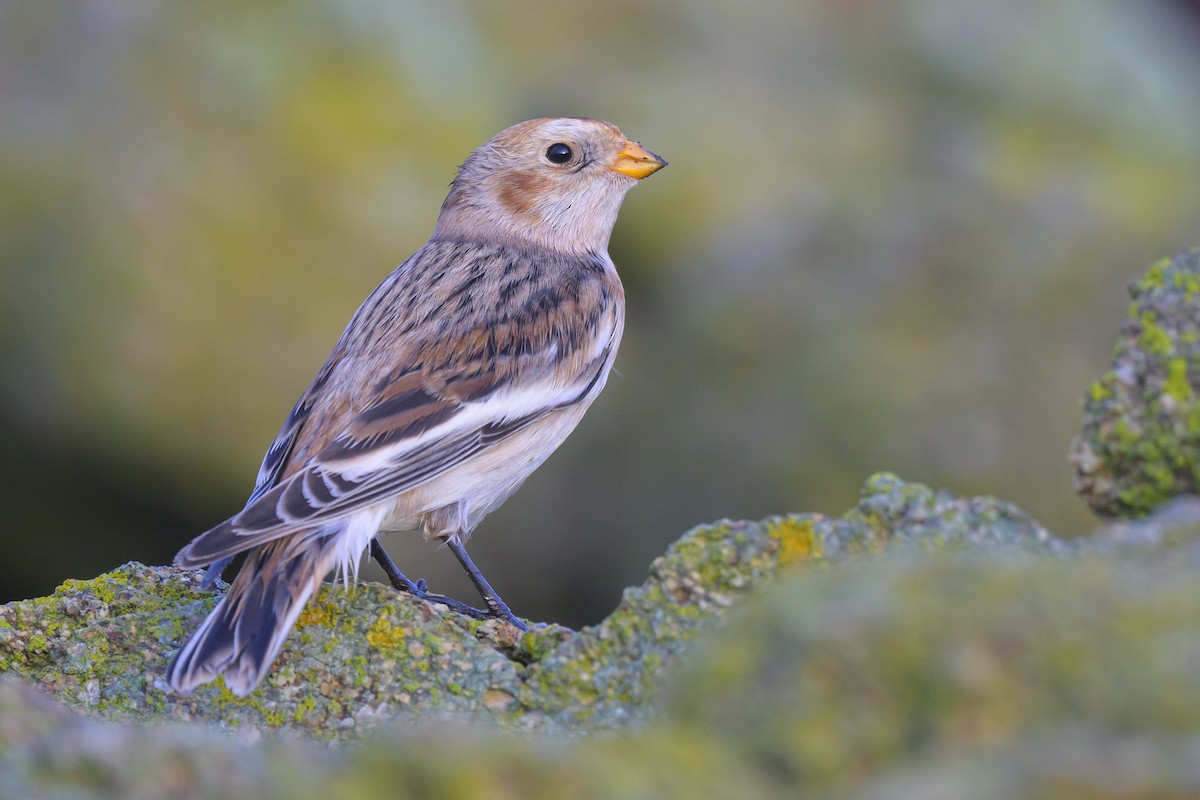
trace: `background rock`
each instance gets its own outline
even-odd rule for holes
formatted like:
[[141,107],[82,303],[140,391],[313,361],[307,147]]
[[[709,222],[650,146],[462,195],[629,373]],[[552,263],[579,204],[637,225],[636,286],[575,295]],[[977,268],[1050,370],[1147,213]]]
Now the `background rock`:
[[1130,286],[1132,301],[1109,369],[1087,390],[1082,433],[1073,446],[1077,490],[1095,512],[1107,516],[1141,516],[1179,494],[1196,494],[1200,487],[1200,248],[1192,248],[1156,263],[1140,280]]

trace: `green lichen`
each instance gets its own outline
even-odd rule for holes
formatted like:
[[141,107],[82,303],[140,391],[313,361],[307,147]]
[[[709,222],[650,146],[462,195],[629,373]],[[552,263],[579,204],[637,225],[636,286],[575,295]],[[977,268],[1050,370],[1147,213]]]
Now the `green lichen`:
[[364,685],[368,677],[369,672],[369,661],[364,655],[354,655],[349,660],[349,664],[353,677],[354,685],[359,686]]
[[1197,276],[1188,274],[1183,272],[1176,272],[1174,275],[1174,281],[1175,287],[1184,291],[1186,300],[1191,301],[1200,290],[1200,280]]
[[1123,328],[1112,366],[1086,395],[1084,426],[1074,446],[1077,491],[1101,515],[1139,516],[1176,495],[1200,491],[1195,464],[1200,462],[1200,398],[1192,365],[1200,362],[1200,307],[1195,298],[1200,286],[1200,249],[1192,248],[1154,265],[1132,289],[1131,317],[1136,323]]
[[1186,359],[1181,357],[1171,358],[1167,363],[1167,377],[1163,384],[1163,393],[1181,403],[1185,403],[1194,399],[1194,391],[1188,377],[1188,363]]
[[316,703],[315,698],[311,695],[306,695],[297,703],[296,708],[293,714],[293,721],[302,724],[312,717],[316,707]]
[[572,630],[556,625],[547,625],[532,628],[521,635],[514,644],[511,653],[512,657],[519,662],[526,665],[542,660],[552,649],[560,644],[572,635]]
[[1139,429],[1135,429],[1133,421],[1127,418],[1118,418],[1110,424],[1109,431],[1116,442],[1124,446],[1134,448],[1138,446],[1142,441],[1142,434]]
[[1109,399],[1113,397],[1113,392],[1106,380],[1103,379],[1092,384],[1089,388],[1088,395],[1092,402],[1099,403]]
[[1140,317],[1141,333],[1139,341],[1142,347],[1149,353],[1156,356],[1168,356],[1175,352],[1171,337],[1166,331],[1156,324],[1153,312],[1144,311]]
[[1160,486],[1149,483],[1137,483],[1120,489],[1117,495],[1123,508],[1155,508],[1170,499],[1171,495]]
[[1163,258],[1151,266],[1138,283],[1133,291],[1136,296],[1144,294],[1163,287],[1165,283],[1164,277],[1173,264],[1170,258]]

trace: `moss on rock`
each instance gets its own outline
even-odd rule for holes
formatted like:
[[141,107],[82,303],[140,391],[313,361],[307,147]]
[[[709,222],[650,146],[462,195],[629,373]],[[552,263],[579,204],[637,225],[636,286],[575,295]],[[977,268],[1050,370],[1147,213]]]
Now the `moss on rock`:
[[[0,796],[141,797],[558,797],[697,796],[763,798],[783,796],[874,797],[923,796],[1125,798],[1188,796],[1195,785],[1195,743],[1200,735],[1200,694],[1195,691],[1200,635],[1200,507],[1182,500],[1149,520],[1119,526],[1067,548],[1016,508],[991,498],[962,498],[883,475],[871,478],[857,507],[839,519],[802,515],[703,526],[678,540],[603,624],[577,633],[546,627],[518,637],[506,626],[464,619],[375,586],[324,590],[266,684],[243,701],[216,687],[182,699],[163,694],[156,675],[181,634],[213,601],[190,573],[128,565],[93,582],[70,582],[51,597],[0,608],[0,648],[14,677],[0,679]],[[346,740],[349,746],[332,749],[305,736],[261,736],[286,729]],[[206,719],[239,731],[232,736],[205,725],[160,725],[174,716]],[[620,727],[622,735],[561,735]],[[500,726],[532,729],[519,737],[495,730]]]
[[1085,415],[1082,432],[1072,446],[1076,489],[1093,510],[1104,516],[1140,516],[1176,495],[1200,491],[1200,332],[1200,248],[1192,248],[1156,263],[1130,290],[1133,300],[1110,367],[1084,394]]
[[937,548],[983,540],[1046,547],[1052,541],[1043,529],[1017,509],[990,498],[963,499],[882,473],[869,479],[859,506],[840,520],[809,513],[756,521],[724,521],[690,530],[652,564],[647,581],[626,591],[618,608],[600,624],[575,633],[551,624],[520,634],[505,624],[472,620],[374,584],[324,587],[305,609],[274,668],[251,696],[238,699],[218,681],[183,697],[168,692],[161,677],[168,658],[216,602],[217,592],[200,589],[201,572],[130,564],[90,581],[66,581],[52,596],[0,606],[0,669],[28,678],[64,701],[99,716],[204,719],[231,729],[299,729],[327,738],[353,738],[387,718],[432,716],[485,720],[508,728],[569,730],[621,728],[655,715],[663,679],[682,653],[730,609],[768,584],[780,573],[913,543]]
[[847,789],[884,764],[902,764],[1015,746],[1048,728],[1076,724],[1098,731],[1132,734],[1200,733],[1200,695],[1195,691],[1200,623],[1200,586],[1195,579],[1195,565],[1168,560],[1133,560],[1082,553],[1067,560],[1035,558],[1000,550],[865,561],[783,582],[739,613],[695,654],[669,705],[671,722],[694,734],[700,730],[722,739],[743,758],[769,765],[792,785]]

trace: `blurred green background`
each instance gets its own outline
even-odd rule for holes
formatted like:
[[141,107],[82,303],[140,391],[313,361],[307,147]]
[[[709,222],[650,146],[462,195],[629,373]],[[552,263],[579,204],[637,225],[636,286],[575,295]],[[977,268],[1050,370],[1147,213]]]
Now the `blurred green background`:
[[[472,540],[474,557],[517,613],[576,625],[600,619],[668,541],[700,521],[794,511],[844,512],[867,474],[882,469],[965,493],[992,493],[1020,504],[1062,535],[1084,534],[1096,524],[1073,494],[1067,453],[1085,387],[1104,367],[1126,306],[1125,283],[1158,258],[1200,240],[1200,15],[1188,3],[1063,0],[533,2],[21,2],[0,3],[0,337],[4,529],[0,600],[43,594],[66,577],[88,577],[130,559],[163,564],[191,537],[241,508],[264,450],[360,302],[389,271],[425,241],[456,164],[497,130],[534,115],[590,115],[611,120],[672,163],[628,196],[611,248],[627,287],[629,320],[615,376],[576,434]],[[389,549],[410,574],[468,600],[472,594],[451,556],[411,537],[389,537]]]

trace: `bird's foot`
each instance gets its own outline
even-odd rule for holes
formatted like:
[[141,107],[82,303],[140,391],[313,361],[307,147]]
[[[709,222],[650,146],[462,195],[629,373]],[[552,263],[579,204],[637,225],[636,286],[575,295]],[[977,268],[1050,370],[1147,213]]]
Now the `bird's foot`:
[[529,630],[528,626],[514,615],[505,603],[498,596],[494,595],[484,598],[488,608],[487,617],[500,620],[506,622],[524,632]]
[[392,587],[397,590],[421,597],[426,596],[426,587],[424,578],[414,582],[402,573],[376,538],[371,542],[370,547],[371,556],[375,559],[387,576]]
[[442,605],[452,610],[478,620],[497,619],[508,623],[522,631],[528,631],[528,626],[514,615],[509,608],[479,575],[480,592],[486,604],[486,609],[477,608],[452,598],[428,592],[427,585],[424,579],[413,581],[403,574],[377,540],[372,540],[370,547],[372,556],[384,571],[394,589],[414,596],[425,601]]
[[392,587],[398,591],[412,595],[424,601],[445,606],[459,613],[481,620],[489,619],[492,615],[489,610],[475,608],[452,598],[429,593],[425,579],[413,581],[403,574],[377,540],[373,540],[370,546],[371,554],[386,574]]

